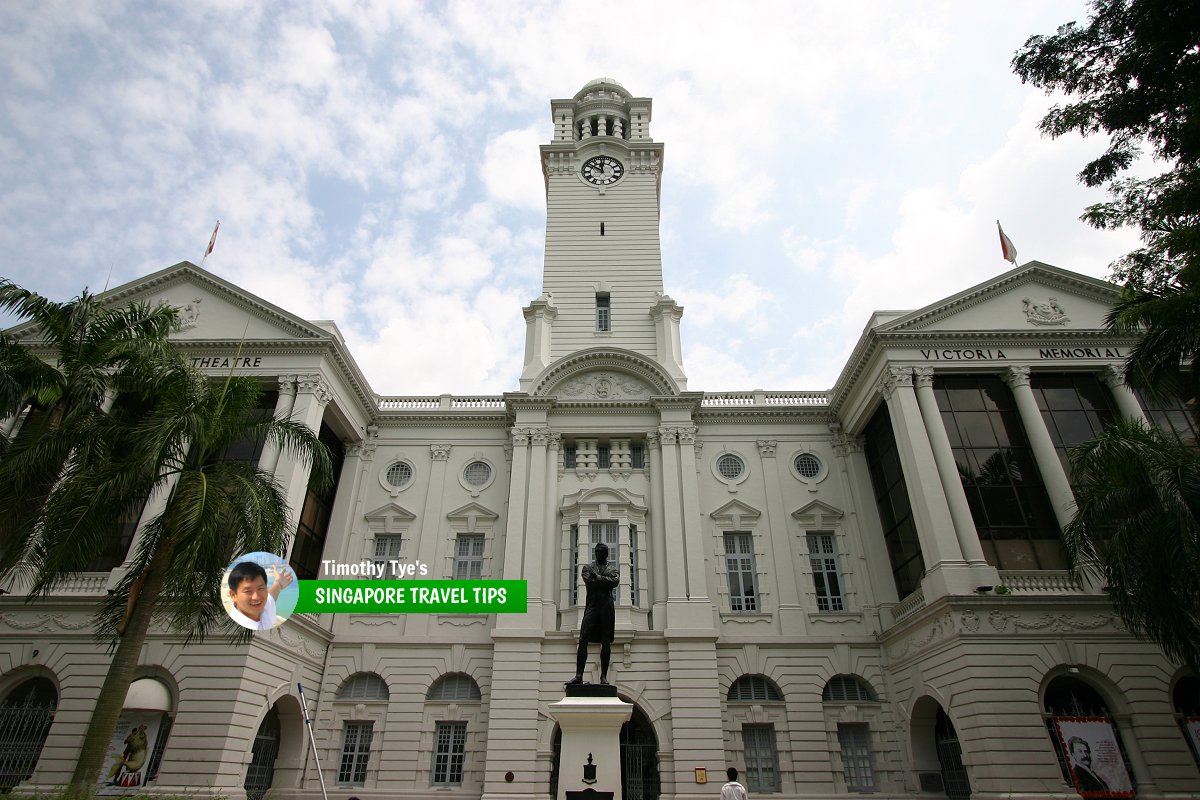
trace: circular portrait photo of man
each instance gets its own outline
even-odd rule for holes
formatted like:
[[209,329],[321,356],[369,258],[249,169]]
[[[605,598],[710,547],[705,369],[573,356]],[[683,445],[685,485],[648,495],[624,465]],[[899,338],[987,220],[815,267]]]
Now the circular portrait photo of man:
[[294,571],[279,555],[265,552],[255,552],[238,557],[225,572],[220,590],[224,607],[233,621],[245,628],[256,631],[271,630],[286,621],[296,606],[299,592]]

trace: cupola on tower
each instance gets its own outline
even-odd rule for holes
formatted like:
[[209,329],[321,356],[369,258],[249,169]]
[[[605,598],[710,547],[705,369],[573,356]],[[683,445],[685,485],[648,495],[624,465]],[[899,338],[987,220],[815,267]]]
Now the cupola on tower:
[[540,147],[546,189],[547,217],[543,294],[526,308],[527,336],[525,365],[521,378],[522,391],[531,391],[539,375],[554,362],[587,350],[617,350],[631,352],[654,361],[684,390],[686,386],[678,334],[682,308],[663,292],[659,205],[664,147],[650,138],[651,99],[634,97],[616,81],[603,78],[589,82],[573,98],[552,100],[553,139]]

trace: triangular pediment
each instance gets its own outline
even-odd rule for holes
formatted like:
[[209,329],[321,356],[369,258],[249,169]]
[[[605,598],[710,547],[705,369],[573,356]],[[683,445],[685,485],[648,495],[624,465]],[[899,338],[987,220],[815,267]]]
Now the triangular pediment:
[[1029,263],[919,310],[904,313],[877,326],[878,332],[1017,331],[1099,330],[1105,328],[1105,315],[1120,296],[1119,288],[1108,282],[1037,262]]
[[790,515],[805,527],[825,527],[837,524],[844,515],[843,511],[819,500],[815,500],[795,511]]
[[364,518],[371,529],[386,532],[395,531],[416,519],[416,515],[407,509],[394,503],[389,503],[364,514]]
[[493,523],[500,517],[497,513],[475,502],[471,502],[445,514],[447,519],[454,523],[465,527],[467,532],[474,532],[479,522]]
[[709,514],[720,527],[727,527],[740,528],[752,525],[762,516],[760,511],[738,500],[731,500]]
[[645,497],[619,488],[605,486],[586,489],[564,496],[560,507],[564,509],[570,508],[585,507],[598,509],[601,516],[605,515],[608,508],[632,508],[642,511],[646,511]]
[[236,341],[320,340],[333,338],[328,331],[260,298],[189,262],[183,262],[104,293],[102,297],[107,303],[123,305],[134,301],[154,304],[165,303],[179,309],[179,328],[170,338],[181,342]]

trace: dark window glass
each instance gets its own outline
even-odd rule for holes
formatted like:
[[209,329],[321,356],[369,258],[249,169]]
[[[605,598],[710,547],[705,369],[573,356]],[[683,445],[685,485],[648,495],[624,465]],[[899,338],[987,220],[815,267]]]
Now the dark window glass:
[[[934,379],[935,395],[948,430],[970,431],[959,437],[951,436],[951,446],[975,525],[987,562],[1003,570],[1063,569],[1067,567],[1058,528],[1008,388],[998,376],[938,376]],[[950,404],[976,396],[980,402],[970,404],[971,410],[960,410]]]
[[326,491],[317,491],[311,478],[306,494],[291,556],[290,563],[299,578],[309,580],[317,578],[328,529],[329,518],[335,498],[344,455],[344,447],[340,439],[323,422],[318,439],[328,447],[331,460],[333,480]]
[[865,429],[865,450],[871,475],[875,498],[883,529],[886,544],[899,597],[904,598],[918,587],[925,570],[922,554],[917,538],[898,452],[886,405],[882,404]]
[[1092,438],[1118,416],[1111,395],[1095,374],[1049,374],[1033,373],[1031,386],[1048,430],[1069,479],[1071,475],[1068,456],[1070,449]]
[[1155,427],[1167,433],[1173,433],[1181,439],[1195,444],[1200,438],[1193,410],[1180,400],[1167,397],[1155,397],[1147,393],[1136,391],[1137,397],[1147,417]]

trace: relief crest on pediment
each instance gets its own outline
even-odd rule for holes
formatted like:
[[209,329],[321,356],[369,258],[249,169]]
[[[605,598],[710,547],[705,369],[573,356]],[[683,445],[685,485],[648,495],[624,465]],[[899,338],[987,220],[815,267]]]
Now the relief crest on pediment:
[[558,387],[557,393],[561,398],[569,400],[593,400],[610,401],[644,399],[650,397],[652,393],[650,386],[642,381],[628,374],[612,371],[587,372],[569,380]]

